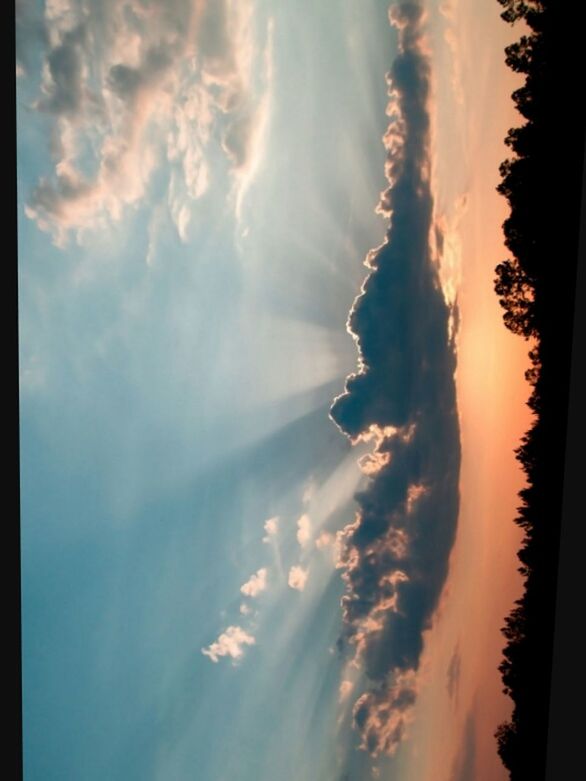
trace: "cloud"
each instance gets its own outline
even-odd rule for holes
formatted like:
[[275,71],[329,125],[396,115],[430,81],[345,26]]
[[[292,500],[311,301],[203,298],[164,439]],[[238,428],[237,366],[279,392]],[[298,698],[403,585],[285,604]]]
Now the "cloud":
[[253,598],[266,589],[267,579],[267,568],[260,568],[257,572],[250,577],[248,581],[241,586],[240,591],[245,595]]
[[391,221],[384,244],[368,254],[365,262],[369,271],[350,313],[348,327],[359,347],[359,366],[331,407],[331,418],[353,442],[373,442],[373,451],[360,463],[369,478],[366,488],[357,494],[358,513],[338,536],[338,562],[345,585],[342,607],[344,627],[338,647],[353,649],[355,662],[362,665],[373,687],[356,702],[354,722],[362,737],[361,746],[372,754],[393,753],[406,732],[416,689],[405,684],[418,669],[423,646],[423,632],[429,628],[447,576],[449,556],[455,537],[459,503],[460,444],[454,377],[456,362],[455,345],[449,331],[451,311],[444,298],[431,240],[435,232],[433,195],[431,189],[430,113],[430,62],[423,34],[424,14],[420,3],[404,3],[391,9],[389,16],[399,35],[399,52],[388,75],[390,124],[383,140],[387,151],[386,170],[389,186],[381,196],[379,209]]
[[358,463],[362,472],[367,475],[373,475],[380,471],[385,465],[389,463],[391,453],[375,452],[366,454],[360,458]]
[[354,723],[361,733],[362,739],[361,747],[374,757],[384,754],[393,755],[406,735],[408,727],[413,719],[413,707],[417,698],[412,675],[399,676],[392,687],[384,685],[379,689],[365,693],[356,702],[353,709]]
[[304,589],[309,575],[308,570],[304,569],[300,566],[295,565],[290,568],[288,579],[288,585],[293,589],[303,591]]
[[476,777],[476,745],[475,722],[472,711],[468,716],[464,728],[464,732],[461,745],[457,754],[454,760],[450,781],[473,781]]
[[38,16],[33,4],[28,0],[16,0],[14,5],[15,15],[15,50],[17,75],[28,75],[35,51],[47,45],[47,33],[44,23]]
[[269,544],[276,535],[278,531],[278,526],[279,520],[278,515],[267,520],[264,525],[264,529],[266,534],[262,539],[263,543]]
[[297,521],[297,525],[298,529],[297,534],[297,540],[300,546],[307,547],[311,540],[311,520],[307,514],[303,514]]
[[334,541],[335,539],[333,534],[323,530],[317,538],[315,543],[317,548],[320,550],[334,545]]
[[460,105],[464,105],[464,94],[462,74],[462,58],[458,39],[454,27],[454,22],[458,17],[459,7],[458,0],[447,0],[439,5],[439,12],[446,22],[446,28],[444,32],[444,38],[451,56],[451,65],[452,77],[451,82],[455,100]]
[[458,647],[456,647],[451,658],[446,674],[447,680],[447,688],[450,699],[457,701],[461,669],[461,655]]
[[46,59],[42,85],[43,95],[36,106],[40,109],[55,114],[71,114],[79,109],[83,98],[83,47],[86,42],[86,27],[81,24],[64,33],[58,45],[50,50]]
[[341,681],[339,688],[339,703],[346,701],[350,695],[354,687],[354,683],[347,679]]
[[[191,212],[214,178],[229,176],[223,197],[236,199],[259,159],[258,137],[267,120],[271,65],[269,21],[264,32],[253,24],[253,6],[251,0],[183,0],[117,3],[113,0],[87,0],[81,3],[48,3],[41,24],[46,32],[42,42],[45,51],[39,97],[33,107],[52,118],[53,169],[42,177],[28,199],[27,215],[62,244],[72,231],[94,230],[119,220],[129,206],[140,204],[147,196],[155,171],[168,171],[170,212],[181,238],[187,239]],[[22,61],[33,42],[21,34]]]
[[210,658],[214,663],[218,662],[220,657],[228,656],[236,660],[242,658],[244,651],[244,645],[255,645],[256,639],[239,626],[229,626],[219,637],[217,641],[213,642],[209,647],[202,649],[202,653]]

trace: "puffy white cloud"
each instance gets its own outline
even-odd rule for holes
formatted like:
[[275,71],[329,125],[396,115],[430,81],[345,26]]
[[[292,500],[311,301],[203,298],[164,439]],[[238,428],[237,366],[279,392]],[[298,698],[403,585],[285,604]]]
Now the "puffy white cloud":
[[202,653],[207,656],[216,664],[220,657],[228,656],[234,659],[239,659],[243,656],[244,650],[244,646],[256,644],[255,638],[239,626],[229,626],[219,637],[217,641],[213,642],[209,647],[202,649]]
[[288,585],[293,589],[303,591],[304,589],[309,575],[308,570],[304,569],[300,566],[295,565],[290,568],[288,579]]
[[311,540],[311,522],[310,518],[307,514],[303,514],[297,522],[298,531],[297,532],[297,540],[302,547],[307,547]]
[[271,542],[271,539],[275,537],[278,531],[279,518],[276,516],[267,520],[264,525],[264,529],[266,534],[262,539],[263,543],[267,544]]
[[250,577],[248,581],[241,586],[240,591],[245,595],[251,597],[255,597],[260,593],[266,589],[267,581],[267,568],[260,568],[257,572]]

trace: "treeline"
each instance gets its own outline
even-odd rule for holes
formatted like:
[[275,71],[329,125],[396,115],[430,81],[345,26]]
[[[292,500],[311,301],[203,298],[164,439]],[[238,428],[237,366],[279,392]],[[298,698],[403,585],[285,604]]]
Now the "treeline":
[[496,267],[495,289],[503,308],[506,327],[530,342],[531,367],[525,375],[533,390],[528,403],[534,414],[533,424],[515,453],[526,474],[526,487],[519,493],[520,503],[516,522],[525,532],[519,555],[525,590],[507,618],[503,632],[507,640],[500,669],[505,691],[512,698],[514,706],[511,720],[500,725],[496,733],[499,754],[513,781],[545,778],[549,704],[564,465],[584,143],[583,95],[581,87],[572,95],[576,83],[580,84],[584,70],[578,20],[560,0],[497,0],[504,8],[501,17],[511,24],[519,21],[526,32],[504,50],[508,67],[525,75],[525,83],[511,95],[522,122],[510,130],[505,141],[513,154],[500,165],[501,180],[498,190],[509,202],[510,213],[503,225],[506,246],[511,255]]

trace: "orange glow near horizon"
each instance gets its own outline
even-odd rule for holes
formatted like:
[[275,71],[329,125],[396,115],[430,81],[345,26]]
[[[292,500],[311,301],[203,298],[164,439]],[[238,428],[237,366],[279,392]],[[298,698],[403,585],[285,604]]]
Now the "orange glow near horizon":
[[[454,594],[463,593],[452,620],[460,623],[459,650],[462,661],[460,696],[474,708],[477,748],[476,781],[495,781],[508,776],[497,755],[494,734],[497,725],[510,716],[512,702],[503,694],[499,667],[505,640],[500,631],[505,617],[523,588],[516,555],[522,539],[521,531],[513,522],[524,477],[513,452],[532,420],[526,403],[530,389],[523,376],[528,364],[528,344],[505,329],[498,300],[493,288],[495,266],[509,254],[503,244],[501,224],[508,214],[508,205],[495,189],[499,181],[498,167],[509,151],[502,140],[507,130],[519,121],[508,97],[518,83],[502,65],[501,79],[487,80],[484,90],[469,99],[477,105],[469,112],[478,124],[469,126],[470,151],[474,166],[467,198],[467,211],[461,222],[463,265],[459,297],[460,323],[456,379],[462,446],[460,532],[452,559],[451,589]],[[489,99],[488,87],[497,87],[502,99],[480,103],[479,96]],[[463,725],[466,713],[460,713]]]
[[495,728],[511,715],[512,701],[503,694],[499,666],[505,641],[501,631],[505,617],[523,591],[517,556],[523,534],[514,522],[524,475],[513,451],[531,424],[531,413],[526,404],[531,389],[524,377],[531,345],[506,329],[494,287],[495,266],[510,254],[503,244],[502,224],[508,213],[508,204],[497,192],[500,163],[511,154],[503,140],[509,128],[521,123],[509,95],[521,82],[504,64],[503,48],[522,33],[500,21],[498,3],[460,0],[443,12],[444,40],[449,35],[453,69],[458,85],[451,115],[439,95],[434,107],[436,126],[436,175],[438,218],[444,237],[444,287],[457,288],[459,319],[456,382],[462,449],[460,484],[461,499],[458,532],[450,563],[450,574],[432,627],[427,633],[420,674],[422,684],[405,781],[450,781],[459,777],[464,765],[466,724],[473,724],[475,781],[504,781],[509,777],[497,754]]

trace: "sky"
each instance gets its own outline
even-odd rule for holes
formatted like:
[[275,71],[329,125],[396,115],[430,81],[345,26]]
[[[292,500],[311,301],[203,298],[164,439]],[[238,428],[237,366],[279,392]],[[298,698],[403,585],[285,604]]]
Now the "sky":
[[17,0],[16,19],[23,703],[24,763],[26,781],[61,779],[360,781],[496,781],[507,776],[495,752],[494,729],[511,711],[497,672],[503,640],[498,630],[521,588],[515,556],[520,537],[512,521],[522,478],[512,451],[529,422],[524,371],[528,346],[505,330],[492,286],[493,268],[505,257],[500,228],[507,211],[495,189],[507,130],[517,121],[508,95],[518,84],[504,65],[502,49],[517,34],[501,21],[495,0],[410,3],[391,8],[381,0],[279,3],[275,0]]

